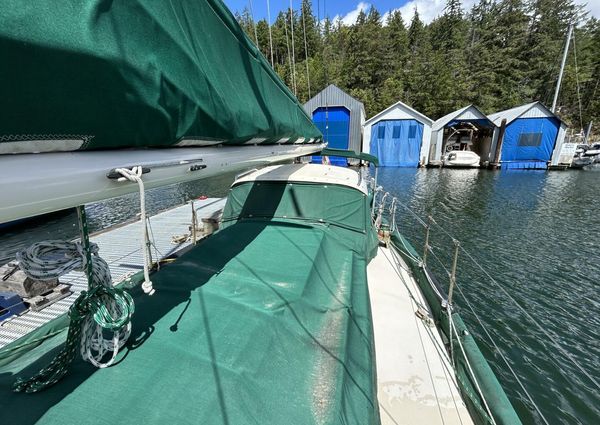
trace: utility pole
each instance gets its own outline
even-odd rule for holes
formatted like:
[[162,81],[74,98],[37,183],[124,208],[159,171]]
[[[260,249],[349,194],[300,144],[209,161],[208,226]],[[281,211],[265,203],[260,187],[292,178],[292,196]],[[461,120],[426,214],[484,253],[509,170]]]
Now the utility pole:
[[551,109],[552,113],[556,113],[556,107],[561,84],[563,75],[564,69],[566,62],[568,52],[573,29],[573,24],[569,24],[567,39],[565,46],[562,59],[560,71],[555,92],[552,107]]

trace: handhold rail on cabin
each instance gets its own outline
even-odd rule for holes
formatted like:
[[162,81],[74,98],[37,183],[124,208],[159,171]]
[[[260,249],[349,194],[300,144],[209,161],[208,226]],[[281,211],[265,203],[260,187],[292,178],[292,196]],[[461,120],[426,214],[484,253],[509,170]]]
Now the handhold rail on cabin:
[[368,162],[372,164],[376,167],[380,166],[379,165],[379,161],[377,157],[373,155],[366,153],[361,152],[359,153],[350,150],[338,149],[326,147],[321,152],[321,156],[336,156],[340,157],[358,159],[358,160]]

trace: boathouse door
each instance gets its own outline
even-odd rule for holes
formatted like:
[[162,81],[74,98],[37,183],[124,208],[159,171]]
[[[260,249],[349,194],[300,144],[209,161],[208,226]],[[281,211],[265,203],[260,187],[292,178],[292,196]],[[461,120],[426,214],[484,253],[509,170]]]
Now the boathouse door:
[[413,119],[405,119],[403,120],[383,120],[373,125],[371,130],[370,153],[378,157],[380,165],[392,167],[417,167],[419,163],[423,134],[423,124]]
[[[339,106],[326,107],[317,108],[313,113],[313,121],[322,133],[325,141],[327,142],[329,148],[344,149],[348,149],[349,143],[350,113],[347,108]],[[329,157],[331,164],[345,166],[347,162],[346,158],[338,157]],[[313,163],[321,163],[321,156],[313,156]]]

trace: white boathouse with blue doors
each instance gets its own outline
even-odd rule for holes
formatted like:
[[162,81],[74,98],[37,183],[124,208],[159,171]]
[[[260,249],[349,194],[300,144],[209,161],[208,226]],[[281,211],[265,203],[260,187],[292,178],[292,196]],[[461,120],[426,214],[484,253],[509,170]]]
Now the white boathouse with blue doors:
[[428,163],[431,132],[433,121],[428,117],[405,104],[399,101],[371,118],[365,122],[362,151],[377,156],[381,166],[396,167],[413,167],[424,166]]
[[[304,104],[304,108],[323,135],[330,148],[347,149],[359,152],[362,144],[362,131],[365,120],[365,109],[363,103],[348,94],[333,84],[331,84]],[[358,163],[358,160],[334,157],[330,157],[330,162],[335,165],[342,165]],[[313,162],[321,162],[321,156],[313,156]]]
[[[558,161],[559,155],[554,153],[560,152],[565,138],[567,126],[563,121],[540,102],[534,102],[489,115],[489,117],[497,127],[494,133],[492,144],[493,163],[500,165],[502,169],[547,169],[549,165],[553,165],[554,160]],[[506,120],[504,130],[501,123]]]

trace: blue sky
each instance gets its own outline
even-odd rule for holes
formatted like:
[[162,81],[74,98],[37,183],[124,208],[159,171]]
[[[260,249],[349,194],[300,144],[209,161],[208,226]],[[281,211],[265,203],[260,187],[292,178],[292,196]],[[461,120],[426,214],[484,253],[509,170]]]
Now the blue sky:
[[[390,10],[400,9],[406,23],[413,15],[415,7],[418,9],[421,19],[428,23],[443,12],[447,0],[370,0],[366,1],[352,0],[312,0],[314,12],[317,16],[317,6],[320,2],[320,18],[324,17],[324,3],[327,7],[326,13],[332,18],[339,18],[346,24],[353,24],[360,10],[367,10],[373,4],[383,15]],[[267,0],[251,0],[255,19],[267,18]],[[272,22],[279,11],[289,7],[289,0],[270,0],[271,20]],[[587,3],[587,8],[593,16],[600,17],[600,0],[575,0],[575,3],[582,4]],[[224,0],[225,4],[234,12],[241,11],[250,4],[250,0]],[[472,7],[476,0],[462,0],[463,9],[468,10]],[[300,9],[301,0],[292,0],[293,8]]]

